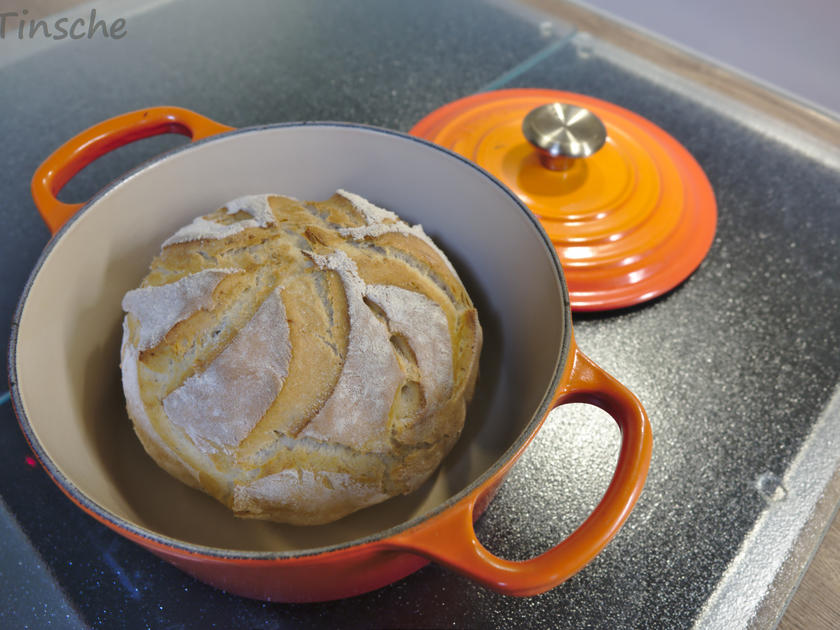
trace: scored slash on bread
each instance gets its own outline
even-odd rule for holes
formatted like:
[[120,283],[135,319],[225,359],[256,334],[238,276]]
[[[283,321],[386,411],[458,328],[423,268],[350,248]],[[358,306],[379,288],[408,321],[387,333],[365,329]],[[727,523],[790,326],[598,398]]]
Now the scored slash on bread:
[[304,202],[278,195],[254,195],[234,200],[210,215],[198,218],[166,240],[139,289],[127,292],[121,365],[128,412],[147,452],[170,474],[214,496],[240,516],[298,524],[326,523],[392,496],[413,491],[429,477],[460,435],[477,374],[482,335],[475,308],[449,260],[423,231],[357,195],[341,190],[324,202]]

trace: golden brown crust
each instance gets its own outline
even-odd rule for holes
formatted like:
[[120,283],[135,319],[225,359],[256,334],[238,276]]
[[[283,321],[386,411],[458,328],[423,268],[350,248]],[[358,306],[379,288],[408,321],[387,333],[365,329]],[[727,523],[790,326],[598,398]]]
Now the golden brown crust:
[[[463,427],[466,403],[474,391],[482,339],[476,310],[449,262],[423,232],[355,195],[341,191],[324,202],[303,202],[275,195],[239,199],[179,231],[160,252],[141,286],[156,289],[128,298],[122,361],[128,409],[145,450],[170,474],[214,496],[240,516],[300,524],[325,523],[392,496],[413,491],[427,479],[458,438]],[[159,340],[141,351],[137,349],[141,323],[154,314],[154,330],[169,327]],[[267,300],[272,296],[283,315],[282,330],[265,329]],[[255,360],[252,366],[230,348],[246,348]],[[230,405],[231,397],[251,392],[242,405]],[[207,430],[216,421],[229,424],[224,431]],[[172,298],[179,286],[186,298]],[[136,306],[141,297],[153,303]]]

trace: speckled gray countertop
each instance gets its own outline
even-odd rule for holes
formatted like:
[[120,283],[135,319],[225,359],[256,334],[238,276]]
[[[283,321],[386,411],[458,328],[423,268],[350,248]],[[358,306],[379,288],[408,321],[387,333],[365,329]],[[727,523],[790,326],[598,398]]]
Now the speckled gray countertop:
[[[778,566],[791,554],[827,482],[836,474],[840,416],[832,398],[840,378],[840,158],[838,152],[715,97],[620,50],[502,2],[289,1],[284,3],[179,0],[136,4],[126,15],[129,35],[118,41],[58,42],[0,58],[0,190],[2,194],[0,328],[7,333],[18,296],[48,236],[29,196],[28,181],[42,158],[77,132],[111,115],[156,104],[184,106],[236,127],[293,120],[347,120],[406,130],[427,113],[462,95],[498,87],[546,87],[580,92],[620,104],[655,122],[684,144],[703,167],[718,197],[718,235],[704,263],[682,286],[652,303],[619,312],[575,317],[576,339],[583,350],[640,396],[655,430],[653,462],[642,499],[617,538],[584,571],[545,595],[522,599],[500,596],[434,565],[370,595],[318,605],[267,604],[233,597],[204,586],[93,521],[65,499],[31,458],[7,398],[0,399],[0,530],[15,549],[0,556],[0,625],[4,627],[254,627],[667,628],[749,624]],[[523,559],[550,547],[585,518],[609,482],[619,435],[607,415],[581,405],[555,412],[513,471],[478,526],[479,537],[494,553]],[[61,195],[66,200],[82,200],[142,160],[185,141],[164,136],[125,147],[81,172]]]

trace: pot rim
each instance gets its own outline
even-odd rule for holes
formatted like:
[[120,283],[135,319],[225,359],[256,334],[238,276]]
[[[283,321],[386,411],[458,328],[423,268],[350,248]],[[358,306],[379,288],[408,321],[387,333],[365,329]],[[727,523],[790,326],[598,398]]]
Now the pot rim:
[[[101,522],[158,549],[225,560],[270,561],[297,559],[344,551],[383,541],[432,519],[472,494],[496,476],[499,471],[516,460],[522,447],[536,434],[547,412],[564,372],[571,349],[572,327],[570,300],[563,270],[553,244],[537,219],[527,208],[522,201],[492,174],[459,154],[426,140],[390,129],[358,123],[326,121],[303,121],[258,125],[234,129],[176,147],[141,163],[105,186],[81,207],[50,239],[39,256],[26,282],[12,319],[7,366],[11,400],[20,426],[30,447],[55,483],[77,504]],[[18,389],[17,352],[19,325],[30,291],[41,269],[58,243],[85,213],[112,190],[145,170],[178,154],[229,137],[288,127],[330,127],[349,128],[392,136],[424,145],[460,161],[481,174],[510,198],[528,218],[542,240],[554,268],[556,284],[563,302],[563,334],[551,381],[530,420],[512,443],[483,473],[458,492],[428,511],[397,525],[363,537],[327,546],[290,551],[252,551],[220,548],[192,543],[155,532],[119,516],[91,499],[57,467],[41,445],[28,418]]]

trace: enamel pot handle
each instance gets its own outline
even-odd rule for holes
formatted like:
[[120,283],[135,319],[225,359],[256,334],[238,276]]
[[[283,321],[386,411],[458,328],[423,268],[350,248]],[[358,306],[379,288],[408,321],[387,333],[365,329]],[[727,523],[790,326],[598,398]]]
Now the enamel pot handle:
[[610,414],[619,426],[621,433],[621,447],[615,471],[606,492],[595,509],[579,527],[564,540],[544,553],[526,561],[509,561],[492,554],[477,539],[474,527],[476,504],[480,504],[480,494],[473,494],[424,523],[393,537],[390,541],[397,547],[426,557],[495,590],[509,595],[526,596],[542,593],[558,585],[576,573],[598,554],[616,534],[629,515],[642,490],[651,458],[652,443],[651,430],[647,415],[637,398],[625,387],[583,355],[573,343],[571,351],[572,362],[570,375],[555,396],[554,406],[567,403],[580,402],[596,405]]
[[190,137],[194,141],[234,129],[189,110],[176,107],[163,106],[149,108],[123,114],[99,123],[75,136],[56,149],[36,170],[31,181],[31,195],[44,221],[53,234],[85,204],[81,203],[65,203],[57,199],[57,194],[75,174],[98,158],[122,146],[141,139],[166,133],[176,133]]

